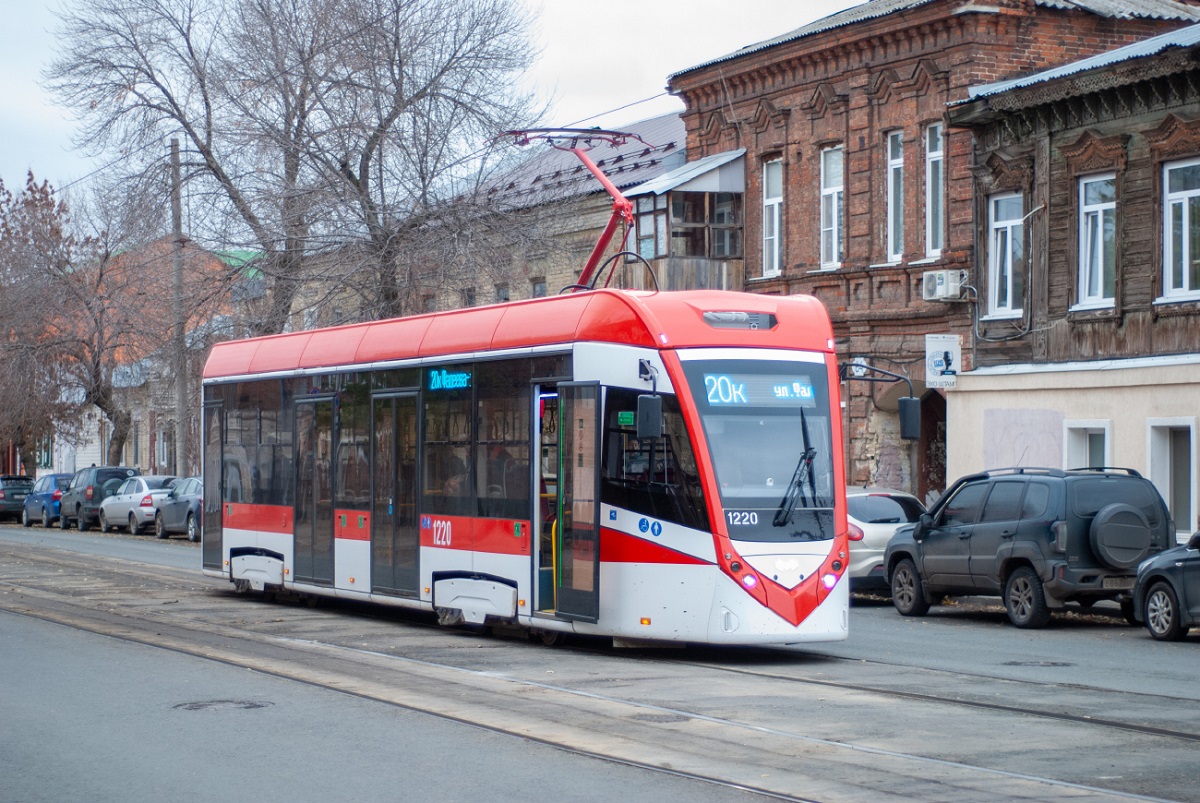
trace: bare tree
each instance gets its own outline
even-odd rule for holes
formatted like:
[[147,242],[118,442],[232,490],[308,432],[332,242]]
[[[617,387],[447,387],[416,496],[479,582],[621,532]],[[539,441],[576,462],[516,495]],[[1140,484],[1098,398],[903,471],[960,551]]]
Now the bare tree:
[[134,164],[165,152],[166,137],[181,134],[195,158],[190,194],[195,228],[200,213],[211,228],[191,236],[213,241],[245,243],[262,252],[261,266],[270,287],[253,320],[256,332],[279,331],[285,326],[302,284],[312,278],[309,257],[322,251],[360,254],[360,264],[338,270],[338,281],[354,281],[372,316],[403,313],[401,250],[423,240],[406,236],[445,208],[446,199],[462,196],[490,162],[489,138],[497,131],[531,122],[530,101],[516,90],[516,81],[533,56],[526,37],[529,20],[514,0],[81,0],[64,16],[60,36],[65,48],[47,75],[61,102],[86,120],[82,143],[95,149],[118,148]]
[[166,342],[169,329],[170,262],[152,249],[138,249],[162,224],[154,209],[120,193],[100,190],[73,209],[46,183],[37,184],[31,175],[24,191],[15,197],[4,191],[0,205],[0,269],[3,273],[0,317],[5,321],[4,351],[6,371],[28,372],[26,383],[6,384],[5,391],[15,398],[0,397],[0,430],[27,448],[59,427],[72,428],[92,405],[99,409],[112,426],[107,457],[110,463],[119,461],[133,418],[119,387],[118,372],[136,366]]

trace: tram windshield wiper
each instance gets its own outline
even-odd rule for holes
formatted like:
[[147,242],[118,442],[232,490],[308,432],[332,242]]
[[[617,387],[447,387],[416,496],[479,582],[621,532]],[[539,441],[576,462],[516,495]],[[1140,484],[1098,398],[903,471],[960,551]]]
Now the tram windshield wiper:
[[[800,412],[803,443],[804,447],[790,482],[773,518],[773,527],[783,527],[789,524],[793,511],[799,502],[803,502],[805,507],[815,506],[816,501],[815,479],[811,468],[817,451],[812,446],[806,417],[802,408]],[[810,491],[807,495],[803,489],[806,482]]]

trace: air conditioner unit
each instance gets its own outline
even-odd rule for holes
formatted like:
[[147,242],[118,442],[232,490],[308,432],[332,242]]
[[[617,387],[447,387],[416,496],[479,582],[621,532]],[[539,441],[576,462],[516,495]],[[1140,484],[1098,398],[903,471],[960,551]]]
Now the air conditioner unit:
[[953,269],[945,270],[924,271],[922,277],[922,299],[928,301],[936,300],[947,301],[960,300],[963,277],[963,271]]

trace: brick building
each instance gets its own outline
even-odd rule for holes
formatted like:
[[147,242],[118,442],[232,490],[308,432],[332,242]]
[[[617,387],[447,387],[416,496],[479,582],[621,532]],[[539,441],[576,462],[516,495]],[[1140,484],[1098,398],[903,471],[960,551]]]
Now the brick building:
[[[975,202],[980,321],[970,370],[947,395],[950,421],[948,468],[962,471],[979,465],[1126,466],[1150,476],[1168,503],[1180,537],[1189,534],[1197,522],[1197,401],[1200,393],[1200,117],[1200,25],[1190,27],[1013,81],[973,88],[970,101],[951,107],[950,125],[968,127],[975,138]],[[1011,277],[1021,277],[1022,292],[1000,305],[995,286]],[[1005,230],[1024,245],[1016,260],[998,239]],[[1003,437],[971,438],[973,432],[1004,433]]]
[[946,485],[946,396],[927,387],[925,335],[941,333],[964,337],[969,360],[974,321],[970,301],[923,301],[926,281],[942,281],[942,294],[958,299],[944,288],[976,281],[974,182],[971,132],[947,127],[946,105],[966,99],[971,86],[1033,72],[1132,43],[1200,19],[1197,7],[1172,0],[1147,0],[1118,4],[1105,0],[1002,0],[981,4],[967,0],[875,0],[670,76],[669,89],[686,103],[687,150],[690,160],[745,148],[745,290],[773,294],[812,293],[831,311],[840,355],[910,376],[922,401],[922,441],[912,445],[900,440],[896,402],[907,386],[849,382],[845,385],[848,481],[908,488],[924,496]]

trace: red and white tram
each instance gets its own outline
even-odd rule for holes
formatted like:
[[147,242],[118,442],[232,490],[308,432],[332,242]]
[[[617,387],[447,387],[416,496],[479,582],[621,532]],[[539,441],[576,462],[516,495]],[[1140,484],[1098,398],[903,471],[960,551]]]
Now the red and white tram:
[[444,623],[510,621],[550,635],[565,632],[612,636],[618,644],[658,641],[745,644],[837,640],[848,634],[847,530],[838,383],[830,322],[816,299],[704,291],[660,292],[599,291],[217,344],[204,369],[204,472],[203,571],[249,590],[277,589],[437,611]]

